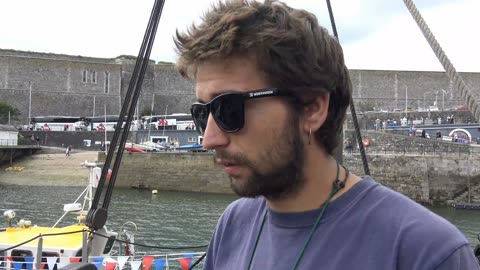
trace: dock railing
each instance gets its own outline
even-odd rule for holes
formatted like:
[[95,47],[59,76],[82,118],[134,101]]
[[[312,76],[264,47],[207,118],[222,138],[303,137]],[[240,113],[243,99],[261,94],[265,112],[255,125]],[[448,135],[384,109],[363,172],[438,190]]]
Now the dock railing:
[[[434,138],[424,138],[413,136],[398,135],[379,132],[365,132],[365,138],[369,140],[368,145],[365,149],[367,154],[396,155],[446,156],[463,157],[480,157],[480,145],[476,144],[470,144],[451,142]],[[354,153],[358,153],[358,147],[354,147]]]

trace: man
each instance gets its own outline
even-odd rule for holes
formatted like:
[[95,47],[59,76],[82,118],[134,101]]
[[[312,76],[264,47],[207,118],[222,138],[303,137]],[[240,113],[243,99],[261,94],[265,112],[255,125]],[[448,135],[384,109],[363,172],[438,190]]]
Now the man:
[[360,178],[339,165],[332,156],[351,96],[351,85],[340,45],[324,28],[320,27],[314,15],[305,11],[293,9],[279,2],[230,1],[218,4],[205,14],[202,22],[183,33],[177,33],[175,41],[179,55],[177,67],[181,75],[195,80],[198,103],[192,105],[191,112],[197,128],[203,136],[203,148],[215,150],[215,162],[223,167],[226,174],[230,177],[232,190],[243,197],[228,206],[218,223],[207,252],[205,269],[369,269],[423,269],[480,269],[466,239],[453,225],[402,195],[382,186],[369,177]]

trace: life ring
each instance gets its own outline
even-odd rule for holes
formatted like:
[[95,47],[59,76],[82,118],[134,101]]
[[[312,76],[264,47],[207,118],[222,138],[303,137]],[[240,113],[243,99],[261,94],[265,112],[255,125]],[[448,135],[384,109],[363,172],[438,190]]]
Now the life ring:
[[370,140],[369,139],[365,139],[363,142],[363,144],[366,148],[367,147],[370,145]]

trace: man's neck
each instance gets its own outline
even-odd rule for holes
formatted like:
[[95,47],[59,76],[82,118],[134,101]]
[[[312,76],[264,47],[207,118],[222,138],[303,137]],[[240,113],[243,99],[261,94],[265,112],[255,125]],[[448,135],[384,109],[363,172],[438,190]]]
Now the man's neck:
[[[304,185],[299,191],[284,198],[276,200],[271,200],[267,199],[267,204],[270,209],[279,212],[299,212],[317,209],[326,201],[332,190],[333,184],[337,176],[337,167],[338,169],[338,178],[340,181],[344,181],[346,176],[346,172],[341,166],[337,166],[336,160],[331,155],[316,151],[307,151],[306,161],[304,167],[304,174],[305,180]],[[350,174],[347,185],[334,196],[332,198],[333,201],[340,196],[361,179],[357,175]]]

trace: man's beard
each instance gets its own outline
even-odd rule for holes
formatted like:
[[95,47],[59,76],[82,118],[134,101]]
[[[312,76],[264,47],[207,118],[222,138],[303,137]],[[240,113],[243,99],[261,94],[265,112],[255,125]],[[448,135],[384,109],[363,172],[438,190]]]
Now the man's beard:
[[[277,137],[269,148],[264,148],[258,157],[260,159],[255,163],[247,159],[245,155],[241,153],[229,154],[221,150],[217,150],[217,157],[225,158],[237,164],[250,168],[252,174],[243,184],[240,182],[235,183],[235,179],[231,179],[231,188],[238,196],[251,198],[259,196],[263,196],[270,200],[277,200],[286,198],[298,192],[303,186],[305,182],[305,178],[303,172],[304,158],[304,150],[305,146],[302,140],[299,129],[294,124],[289,127],[283,128],[284,132],[276,133]],[[263,170],[258,170],[260,166]],[[295,121],[289,123],[298,123]]]

